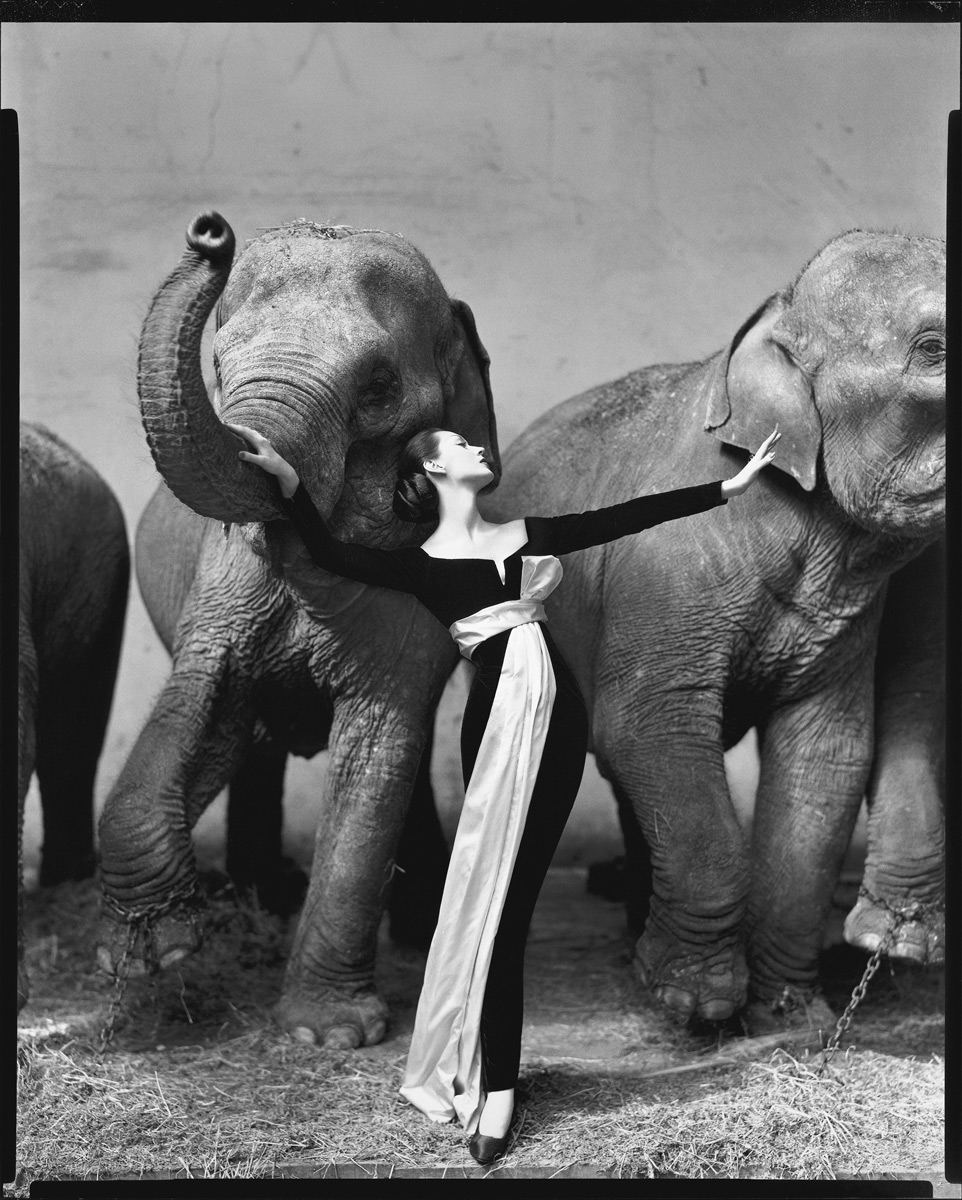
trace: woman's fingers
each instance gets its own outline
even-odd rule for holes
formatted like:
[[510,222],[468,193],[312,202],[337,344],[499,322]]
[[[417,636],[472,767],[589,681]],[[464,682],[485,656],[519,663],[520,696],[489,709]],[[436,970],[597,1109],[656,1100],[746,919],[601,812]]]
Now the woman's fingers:
[[252,444],[259,449],[269,448],[269,444],[268,440],[255,430],[243,425],[224,422],[227,428],[239,434]]

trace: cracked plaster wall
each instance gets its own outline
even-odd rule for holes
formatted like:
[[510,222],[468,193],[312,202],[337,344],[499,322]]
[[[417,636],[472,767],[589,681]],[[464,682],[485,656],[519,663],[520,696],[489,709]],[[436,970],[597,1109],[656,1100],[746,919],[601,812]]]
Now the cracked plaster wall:
[[[945,116],[958,102],[958,25],[912,24],[304,24],[7,23],[3,35],[3,104],[20,112],[22,202],[22,415],[46,422],[88,457],[118,492],[131,531],[157,480],[138,422],[134,382],[138,329],[153,289],[180,255],[186,221],[207,205],[224,212],[241,238],[296,216],[399,230],[428,255],[451,293],[469,300],[489,351],[503,446],[544,409],[586,387],[648,363],[697,358],[713,352],[763,297],[789,279],[827,237],[852,226],[943,232]],[[98,789],[103,799],[165,679],[168,663],[134,588],[119,683]],[[618,848],[613,804],[591,765],[559,858],[579,862]],[[296,763],[290,777],[292,835],[309,845],[310,804],[320,760]],[[441,779],[456,787],[457,682],[442,712]],[[738,796],[750,796],[754,762],[749,750],[729,757]],[[201,826],[218,839],[220,814],[214,810]],[[36,845],[36,797],[28,840]]]

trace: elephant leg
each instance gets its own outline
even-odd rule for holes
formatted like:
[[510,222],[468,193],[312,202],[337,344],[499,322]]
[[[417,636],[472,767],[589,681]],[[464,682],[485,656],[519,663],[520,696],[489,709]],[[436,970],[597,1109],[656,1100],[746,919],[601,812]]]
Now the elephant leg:
[[858,662],[850,674],[815,694],[778,708],[759,732],[761,761],[753,830],[753,877],[747,919],[752,1002],[749,1021],[758,1029],[770,1025],[773,1013],[789,1021],[821,1026],[832,1020],[832,1013],[816,993],[818,962],[831,901],[867,782],[872,748],[871,663]]
[[106,681],[96,671],[89,678],[85,672],[74,671],[68,676],[50,676],[42,680],[37,722],[37,754],[36,767],[43,817],[44,836],[39,879],[42,886],[54,885],[65,880],[89,878],[94,872],[94,784],[108,719],[112,680]]
[[638,859],[646,878],[627,887],[647,891],[647,864],[650,860],[651,900],[645,929],[636,946],[636,969],[659,1002],[680,1016],[724,1021],[746,1002],[747,972],[741,938],[741,922],[748,891],[749,873],[746,845],[729,797],[720,732],[721,698],[683,689],[676,691],[666,688],[655,695],[650,688],[643,698],[611,694],[599,696],[595,714],[595,741],[621,793],[629,801],[651,857]]
[[19,634],[18,722],[18,945],[17,996],[18,1012],[29,1000],[29,982],[24,963],[23,908],[23,827],[25,802],[35,764],[36,744],[36,714],[38,695],[37,663],[34,644],[27,622],[21,616]]
[[301,906],[306,892],[308,877],[293,861],[282,854],[283,789],[287,758],[286,751],[269,750],[252,746],[247,751],[231,780],[228,794],[226,871],[238,892],[256,894],[257,902],[269,912],[288,917]]
[[868,790],[867,854],[860,898],[844,924],[846,941],[872,953],[888,933],[895,934],[886,954],[926,964],[944,961],[944,872],[945,850],[943,769],[945,724],[944,543],[936,543],[894,576],[888,586],[876,658],[875,704],[876,722],[875,750]]
[[396,852],[430,719],[424,712],[421,730],[410,713],[381,714],[381,721],[374,729],[357,708],[347,715],[342,708],[336,715],[329,742],[330,757],[309,886],[289,958],[281,997],[274,1011],[278,1023],[299,1039],[342,1048],[379,1042],[387,1028],[387,1006],[375,990],[374,975],[377,932],[389,892]]
[[[170,967],[198,948],[202,942],[198,914],[201,907],[190,830],[206,807],[230,779],[249,739],[254,718],[244,681],[231,678],[228,653],[216,657],[202,651],[179,659],[106,802],[99,823],[101,874],[104,896],[98,961],[104,970],[113,974],[128,951],[131,975]],[[136,925],[134,943],[128,946],[130,925]]]
[[49,664],[40,654],[40,695],[37,713],[37,751],[36,766],[43,816],[44,835],[39,882],[44,886],[92,876],[96,866],[94,847],[94,792],[97,769],[106,734],[119,660],[127,593],[126,566],[113,583],[101,623],[73,648],[70,663]]
[[438,817],[431,780],[430,768],[434,737],[432,728],[422,754],[412,793],[412,797],[398,847],[388,909],[390,935],[393,940],[427,950],[436,927],[449,857],[449,852]]

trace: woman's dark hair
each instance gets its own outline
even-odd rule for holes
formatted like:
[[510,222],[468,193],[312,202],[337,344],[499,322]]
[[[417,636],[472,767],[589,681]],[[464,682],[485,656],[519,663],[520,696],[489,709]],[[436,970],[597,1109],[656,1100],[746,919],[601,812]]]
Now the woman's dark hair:
[[424,461],[435,456],[438,448],[437,437],[443,430],[436,428],[429,428],[420,432],[410,439],[401,454],[398,466],[398,477],[392,503],[393,510],[400,519],[410,522],[423,523],[437,519],[438,511],[438,495],[434,485],[424,471]]

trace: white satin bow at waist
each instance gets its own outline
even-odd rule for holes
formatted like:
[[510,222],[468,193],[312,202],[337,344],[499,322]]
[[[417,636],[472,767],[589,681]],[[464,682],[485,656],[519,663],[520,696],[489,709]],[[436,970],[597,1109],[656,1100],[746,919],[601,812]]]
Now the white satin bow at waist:
[[538,600],[521,598],[492,605],[457,621],[448,628],[464,657],[470,659],[473,651],[478,645],[501,632],[530,622],[547,621],[544,605]]

